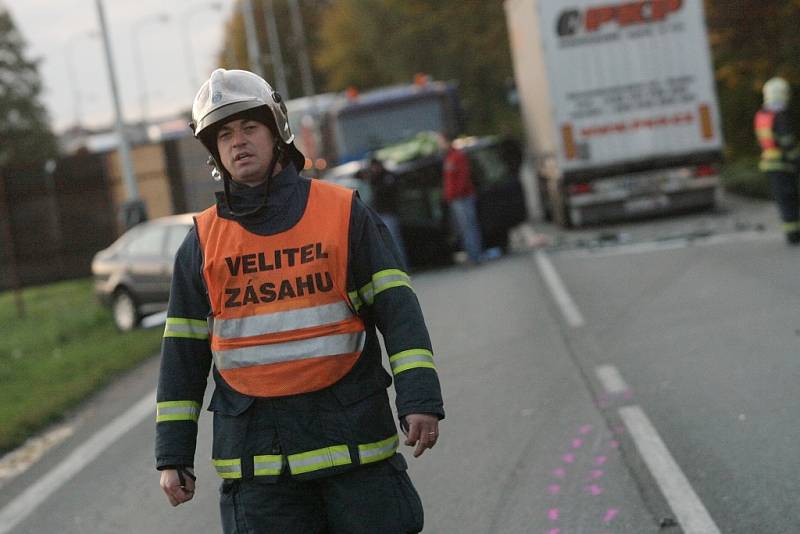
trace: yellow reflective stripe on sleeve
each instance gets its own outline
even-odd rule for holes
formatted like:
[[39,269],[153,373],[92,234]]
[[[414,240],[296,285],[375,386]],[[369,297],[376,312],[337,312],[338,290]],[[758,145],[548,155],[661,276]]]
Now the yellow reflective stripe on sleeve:
[[359,295],[357,291],[348,292],[348,296],[355,310],[358,311],[364,304]]
[[372,305],[374,301],[375,296],[385,290],[395,287],[407,287],[413,291],[408,274],[398,269],[387,269],[373,274],[372,281],[364,285],[356,292],[350,292],[349,295],[351,300],[357,309],[365,305]]
[[253,457],[254,476],[261,476],[280,475],[283,463],[282,459],[283,459],[282,455],[261,455]]
[[166,401],[157,403],[156,422],[179,421],[190,421],[197,422],[200,411],[200,404],[194,401]]
[[800,230],[800,222],[786,222],[782,225],[784,232],[794,232]]
[[415,368],[425,368],[436,369],[435,365],[433,361],[433,356],[432,352],[426,349],[409,349],[390,356],[389,360],[393,375],[397,375],[402,372]]
[[213,459],[212,461],[217,473],[221,478],[228,479],[242,479],[241,460],[237,458],[238,459]]
[[164,335],[163,337],[173,337],[197,339],[204,340],[209,338],[207,321],[194,319],[168,317],[166,320]]
[[400,270],[393,269],[377,272],[373,277],[374,294],[376,295],[385,290],[395,287],[405,286],[413,291],[408,274]]
[[290,470],[293,475],[301,474],[333,467],[336,466],[348,465],[352,463],[348,447],[345,445],[339,445],[328,447],[297,454],[289,455],[287,457]]
[[360,463],[363,464],[372,463],[386,459],[394,455],[399,445],[399,437],[396,433],[394,436],[378,442],[360,445],[358,446]]

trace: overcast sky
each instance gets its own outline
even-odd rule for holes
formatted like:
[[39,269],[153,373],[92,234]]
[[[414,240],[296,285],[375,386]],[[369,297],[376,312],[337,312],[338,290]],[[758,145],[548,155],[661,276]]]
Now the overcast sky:
[[[188,109],[196,90],[192,78],[201,84],[213,69],[223,41],[224,26],[233,8],[234,0],[103,0],[123,113],[128,121],[142,117],[142,93],[146,94],[147,115],[152,118]],[[53,127],[60,131],[74,124],[79,112],[83,124],[93,126],[112,125],[114,120],[110,86],[100,34],[96,0],[0,0],[0,6],[5,6],[28,44],[27,57],[41,59],[40,72],[45,86],[43,100],[49,112]],[[192,52],[195,73],[191,73],[187,59],[187,50]],[[134,49],[138,52],[142,67],[140,76]],[[167,14],[169,21],[158,22],[159,14]],[[70,81],[73,70],[75,82]]]

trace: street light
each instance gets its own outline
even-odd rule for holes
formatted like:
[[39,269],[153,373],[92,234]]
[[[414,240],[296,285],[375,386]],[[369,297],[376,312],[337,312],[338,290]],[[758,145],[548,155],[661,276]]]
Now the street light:
[[64,46],[68,76],[72,90],[73,96],[73,104],[75,116],[74,125],[78,129],[81,125],[81,120],[82,114],[80,90],[78,84],[78,77],[75,71],[75,64],[73,60],[73,49],[75,44],[82,38],[95,38],[100,37],[96,30],[88,30],[73,35]]
[[192,91],[194,91],[200,86],[196,75],[196,67],[194,61],[194,56],[192,50],[190,19],[195,15],[201,12],[203,8],[216,11],[222,11],[223,7],[222,2],[210,2],[197,6],[193,6],[183,12],[181,18],[184,37],[184,50],[186,57],[186,64],[189,75],[188,79],[192,86]]
[[117,134],[119,141],[119,150],[123,174],[127,195],[127,201],[122,205],[121,218],[126,228],[146,218],[146,205],[139,197],[138,187],[132,162],[129,143],[123,122],[110,39],[104,8],[102,0],[96,0],[96,7],[107,67],[109,85],[112,96]]
[[170,20],[169,14],[164,13],[158,13],[141,18],[132,25],[132,39],[134,59],[135,66],[139,80],[140,92],[140,109],[142,116],[141,122],[146,125],[148,118],[148,99],[145,75],[138,44],[138,31],[143,27],[149,24],[154,23],[164,24]]

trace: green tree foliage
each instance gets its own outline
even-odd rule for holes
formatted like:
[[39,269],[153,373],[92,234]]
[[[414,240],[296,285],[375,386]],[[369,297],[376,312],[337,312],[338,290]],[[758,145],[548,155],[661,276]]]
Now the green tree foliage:
[[41,173],[46,160],[56,154],[56,141],[48,125],[48,119],[46,111],[39,99],[43,87],[38,72],[38,61],[26,58],[25,53],[26,43],[17,29],[9,12],[0,6],[0,175],[11,177],[34,173]]
[[753,116],[761,104],[761,89],[765,81],[774,75],[784,77],[792,86],[795,97],[792,109],[796,126],[800,130],[800,34],[797,30],[800,19],[800,0],[705,0],[706,15],[712,49],[724,131],[730,157],[735,158],[755,154],[758,150],[752,127]]
[[[467,120],[467,133],[520,133],[517,111],[508,104],[506,98],[508,84],[513,76],[502,3],[469,0],[300,0],[317,92],[343,90],[352,85],[362,90],[398,83],[411,83],[416,73],[423,72],[438,80],[452,80],[458,82]],[[291,97],[302,95],[300,78],[286,0],[273,0],[277,19]],[[237,9],[227,28],[226,49],[220,53],[220,63],[230,65],[233,56],[238,67],[246,66],[247,53],[243,21]],[[253,0],[262,51],[268,50],[260,0]],[[272,70],[266,67],[267,78],[271,77]]]
[[425,72],[435,79],[454,80],[459,83],[469,133],[518,132],[519,126],[516,111],[507,104],[507,86],[513,75],[503,8],[501,3],[470,0],[337,0],[323,15],[320,26],[321,47],[315,53],[316,66],[327,76],[329,90],[340,90],[349,85],[365,89],[386,84],[410,82],[416,72]]
[[[287,0],[273,0],[273,9],[277,23],[279,39],[290,98],[295,98],[304,95],[303,90],[298,51],[298,45],[295,41],[293,29],[291,24],[289,6]],[[218,64],[225,68],[249,68],[248,53],[244,22],[241,8],[242,0],[236,0],[232,17],[226,22],[225,41],[218,57]],[[332,0],[298,0],[306,38],[308,52],[312,57],[315,50],[319,48],[318,29],[321,14],[325,12]],[[266,78],[276,87],[276,78],[269,54],[270,50],[264,9],[266,3],[262,0],[251,0],[253,8],[261,58],[261,66]],[[325,80],[324,75],[317,70],[314,74],[314,81],[317,92],[324,86]]]
[[[313,64],[317,91],[340,91],[351,85],[364,90],[389,84],[410,82],[416,72],[425,72],[433,78],[458,81],[467,119],[467,133],[519,132],[518,111],[507,104],[507,89],[513,77],[504,10],[500,1],[458,0],[300,0]],[[800,35],[796,30],[800,20],[800,0],[704,0],[725,134],[730,158],[750,156],[758,152],[752,129],[752,117],[761,104],[761,85],[774,75],[784,76],[792,85],[795,95],[794,117],[800,130]],[[286,0],[273,0],[279,24],[291,95],[302,94]],[[242,20],[238,14],[228,22],[228,47],[233,48],[239,67],[246,65],[246,49]],[[260,0],[254,0],[262,50],[268,50]],[[226,56],[224,51],[220,56],[224,65]]]

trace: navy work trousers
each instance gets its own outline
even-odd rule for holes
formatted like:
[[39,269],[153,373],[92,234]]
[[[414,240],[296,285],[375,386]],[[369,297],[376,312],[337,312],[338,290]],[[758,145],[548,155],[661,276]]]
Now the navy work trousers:
[[787,240],[792,243],[798,243],[800,240],[800,192],[798,186],[798,177],[797,173],[782,172],[773,172],[766,173],[771,182],[773,194],[783,225]]
[[258,478],[246,480],[225,480],[221,488],[220,504],[223,533],[228,534],[399,534],[422,532],[423,524],[423,511],[421,501],[406,472],[406,464],[402,456],[396,455],[388,460],[360,467],[342,474],[306,481],[297,481],[284,474],[277,481],[266,481]]

